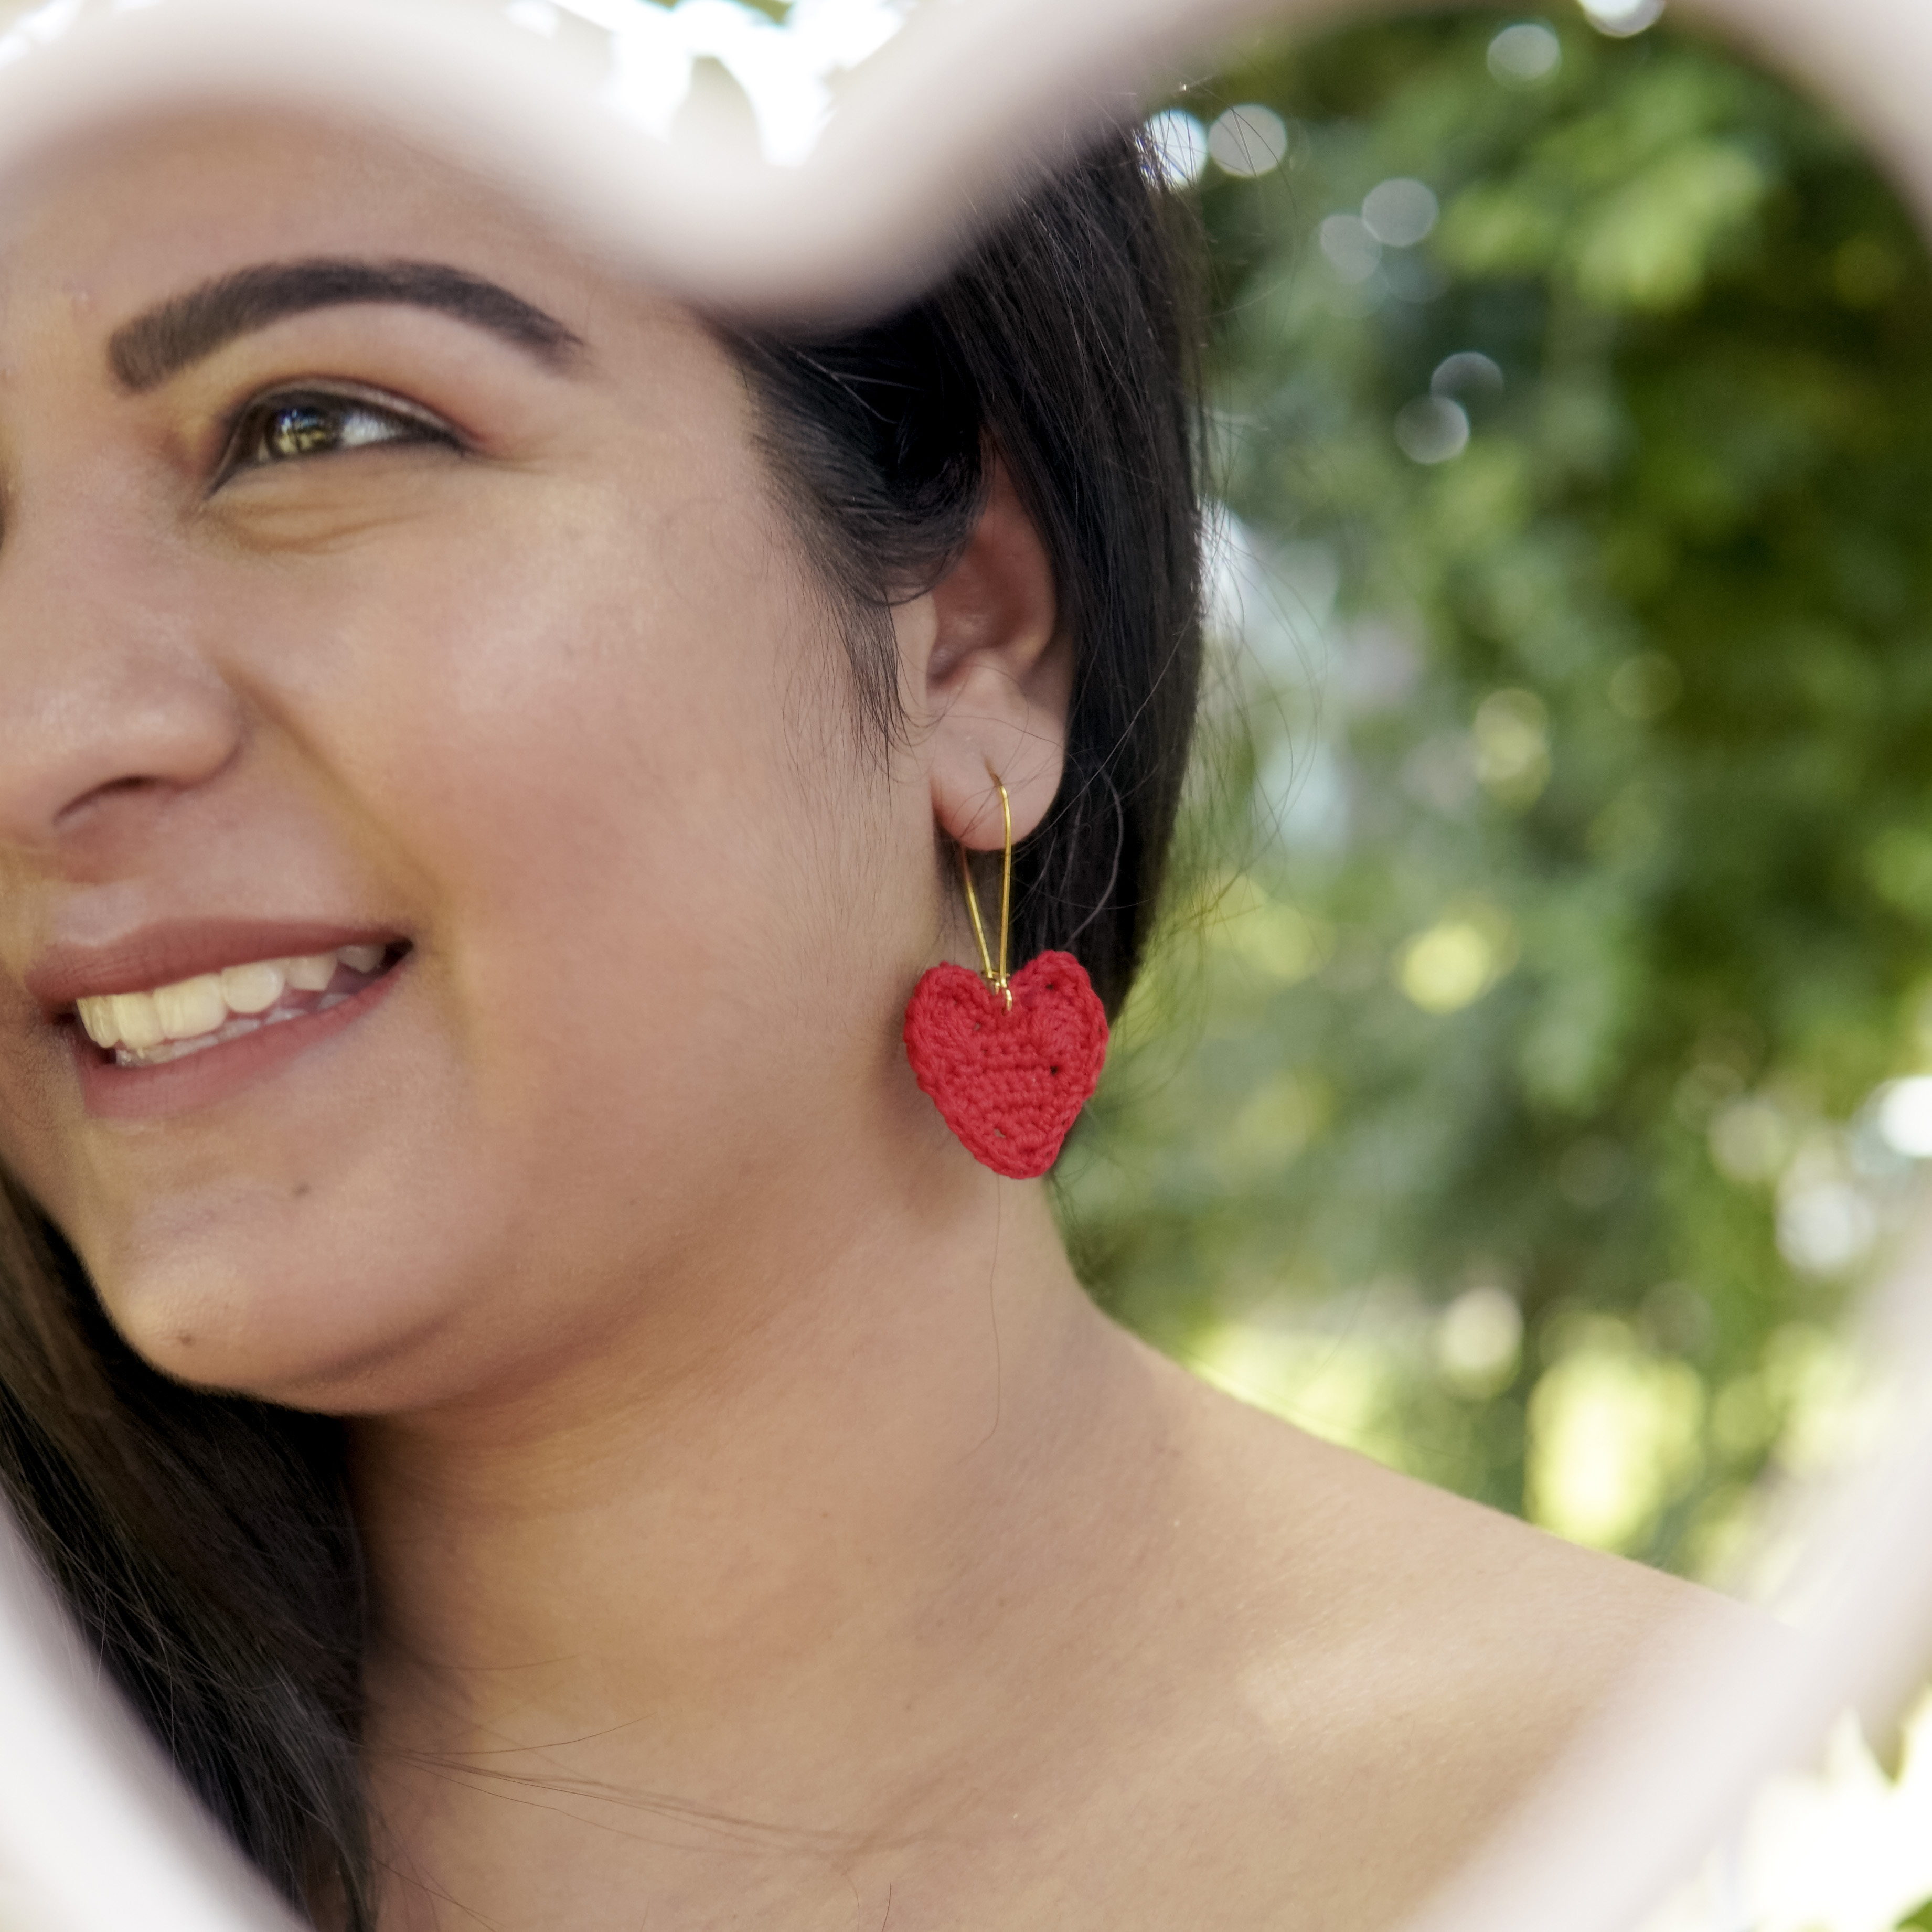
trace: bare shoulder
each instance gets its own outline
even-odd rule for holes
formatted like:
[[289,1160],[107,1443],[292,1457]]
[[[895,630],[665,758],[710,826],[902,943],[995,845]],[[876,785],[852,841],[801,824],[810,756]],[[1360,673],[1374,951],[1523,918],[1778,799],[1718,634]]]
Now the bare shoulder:
[[1546,1642],[1572,1673],[1594,1661],[1612,1666],[1661,1622],[1724,1608],[1710,1594],[1649,1568],[1572,1544],[1512,1516],[1406,1476],[1208,1390],[1208,1400],[1222,1412],[1214,1428],[1240,1472],[1226,1492],[1294,1527],[1296,1556],[1282,1549],[1284,1585],[1316,1592],[1327,1606],[1326,1620],[1374,1628],[1430,1650],[1452,1640],[1458,1656],[1475,1661],[1492,1656],[1517,1676]]
[[1175,1417],[1178,1480],[1195,1498],[1184,1564],[1193,1582],[1184,1618],[1193,1656],[1214,1660],[1192,1676],[1196,1704],[1212,1730],[1200,1760],[1229,1767],[1227,1855],[1274,1894],[1256,1923],[1379,1924],[1417,1903],[1500,1823],[1652,1646],[1691,1621],[1751,1616],[1722,1598],[1636,1564],[1575,1547],[1512,1518],[1444,1492],[1328,1444],[1164,1368],[1162,1399]]
[[1452,1644],[1458,1658],[1496,1657],[1519,1674],[1544,1638],[1574,1672],[1595,1659],[1612,1668],[1658,1626],[1678,1618],[1748,1615],[1712,1593],[1634,1562],[1575,1546],[1504,1514],[1412,1478],[1235,1400],[1164,1362],[1156,1370],[1177,1420],[1182,1461],[1202,1492],[1202,1518],[1247,1551],[1254,1576],[1304,1638],[1371,1630],[1428,1652]]
[[1206,1494],[1201,1520],[1222,1539],[1220,1559],[1242,1575],[1243,1594],[1256,1608],[1251,1640],[1311,1688],[1325,1677],[1360,1710],[1399,1702],[1408,1724],[1442,1726],[1464,1739],[1469,1753],[1540,1758],[1592,1712],[1652,1643],[1690,1620],[1747,1617],[1752,1614],[1710,1592],[1634,1562],[1574,1546],[1520,1520],[1395,1472],[1180,1377],[1192,1460]]

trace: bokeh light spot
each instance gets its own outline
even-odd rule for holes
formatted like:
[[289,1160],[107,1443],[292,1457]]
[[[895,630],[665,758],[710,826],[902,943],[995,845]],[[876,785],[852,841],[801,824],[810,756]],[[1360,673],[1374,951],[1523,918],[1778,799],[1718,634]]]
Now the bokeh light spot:
[[1490,42],[1486,58],[1491,76],[1504,86],[1521,88],[1535,86],[1554,75],[1562,64],[1562,46],[1556,33],[1541,22],[1524,22],[1503,28]]
[[1458,1393],[1478,1399],[1499,1393],[1513,1379],[1520,1355],[1523,1332],[1522,1313],[1515,1298],[1500,1286],[1484,1283],[1463,1292],[1444,1311],[1436,1333],[1437,1365],[1444,1381]]
[[1369,192],[1361,206],[1361,220],[1376,240],[1385,246],[1400,248],[1414,246],[1434,229],[1439,211],[1437,197],[1426,184],[1412,178],[1398,177],[1384,181]]
[[1448,916],[1410,939],[1398,952],[1396,964],[1396,983],[1413,1004],[1431,1013],[1448,1014],[1467,1006],[1487,992],[1514,964],[1514,934],[1508,925],[1494,913],[1474,913]]
[[1231,107],[1218,116],[1208,132],[1208,154],[1222,170],[1233,176],[1251,178],[1266,174],[1279,166],[1287,154],[1289,138],[1286,122],[1272,109],[1256,104],[1245,104]]
[[1158,155],[1162,172],[1171,184],[1181,188],[1194,184],[1202,173],[1208,156],[1208,134],[1198,119],[1184,110],[1168,110],[1150,118],[1146,128]]
[[1476,776],[1484,788],[1500,802],[1514,809],[1522,809],[1541,795],[1552,769],[1547,710],[1534,693],[1518,688],[1507,688],[1490,694],[1478,708],[1473,723]]
[[1432,395],[1452,396],[1480,391],[1499,394],[1505,386],[1502,370],[1492,358],[1479,352],[1462,350],[1443,358],[1432,374],[1430,387]]
[[1598,32],[1612,38],[1622,38],[1633,37],[1654,25],[1663,15],[1665,0],[1580,0],[1586,17]]
[[1876,1120],[1880,1136],[1896,1152],[1915,1160],[1932,1159],[1932,1076],[1921,1076],[1895,1081],[1881,1089],[1876,1098]]
[[1614,1551],[1634,1546],[1698,1470],[1706,1398],[1702,1382],[1688,1364],[1652,1356],[1637,1348],[1624,1324],[1598,1317],[1586,1324],[1584,1339],[1543,1375],[1532,1394],[1528,1414],[1526,1500],[1532,1520],[1574,1541]]
[[1413,400],[1398,412],[1394,424],[1394,438],[1404,454],[1418,464],[1432,465],[1449,461],[1461,454],[1468,442],[1472,428],[1467,413],[1459,404],[1445,398],[1432,395]]
[[1848,1181],[1831,1178],[1796,1190],[1780,1202],[1777,1220],[1777,1244],[1782,1256],[1800,1273],[1823,1278],[1843,1274],[1863,1261],[1871,1251],[1879,1230],[1871,1204]]

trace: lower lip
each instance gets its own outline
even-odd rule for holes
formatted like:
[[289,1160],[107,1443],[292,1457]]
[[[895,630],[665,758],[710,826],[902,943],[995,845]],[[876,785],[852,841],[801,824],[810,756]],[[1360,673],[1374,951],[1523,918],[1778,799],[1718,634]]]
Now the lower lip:
[[399,978],[410,956],[406,955],[350,998],[326,1011],[269,1024],[218,1046],[154,1067],[122,1067],[96,1048],[74,1023],[73,1047],[84,1104],[92,1117],[115,1120],[141,1120],[169,1117],[210,1106],[272,1076],[292,1060],[338,1037],[380,1005]]

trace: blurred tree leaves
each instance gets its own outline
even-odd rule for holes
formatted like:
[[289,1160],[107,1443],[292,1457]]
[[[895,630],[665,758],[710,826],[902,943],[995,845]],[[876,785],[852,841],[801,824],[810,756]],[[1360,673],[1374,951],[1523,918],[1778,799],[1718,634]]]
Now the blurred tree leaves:
[[1716,49],[1662,28],[1615,41],[1577,19],[1461,14],[1380,23],[1252,55],[1174,98],[1202,123],[1250,104],[1282,117],[1282,164],[1252,177],[1209,163],[1194,191],[1214,253],[1213,462],[1222,500],[1215,688],[1189,830],[1192,872],[1061,1178],[1069,1235],[1095,1292],[1132,1326],[1280,1408],[1426,1475],[1584,1537],[1695,1570],[1720,1563],[1748,1482],[1834,1387],[1830,1324],[1897,1214],[1909,1172],[1860,1110],[1884,1079],[1932,1065],[1932,807],[1925,777],[1932,711],[1932,278],[1907,215],[1849,135],[1826,112]]

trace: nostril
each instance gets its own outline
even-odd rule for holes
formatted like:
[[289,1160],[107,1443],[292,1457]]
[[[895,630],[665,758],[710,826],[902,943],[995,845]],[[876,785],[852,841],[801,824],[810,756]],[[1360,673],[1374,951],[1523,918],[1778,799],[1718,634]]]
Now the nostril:
[[56,819],[56,829],[64,830],[102,802],[115,796],[141,793],[159,788],[164,782],[146,776],[128,776],[112,780],[93,788],[62,808]]

